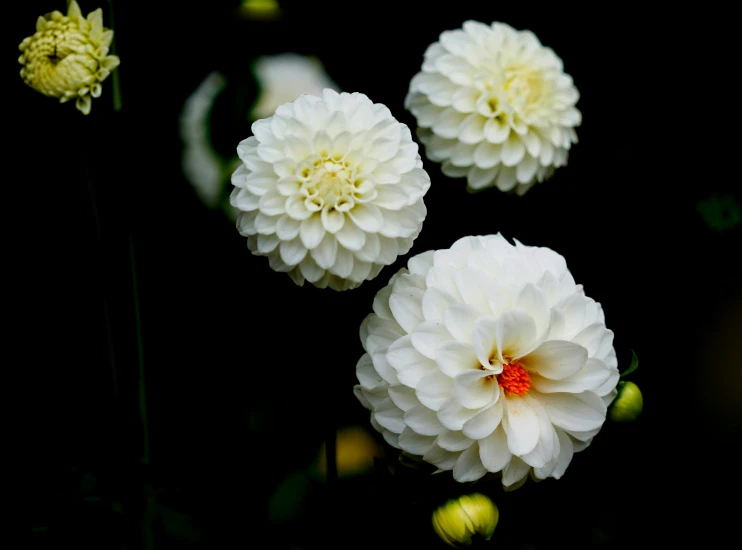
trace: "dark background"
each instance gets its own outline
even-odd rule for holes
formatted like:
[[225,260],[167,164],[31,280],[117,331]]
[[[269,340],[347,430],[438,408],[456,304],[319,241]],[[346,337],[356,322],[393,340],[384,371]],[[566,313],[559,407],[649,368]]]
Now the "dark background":
[[[285,506],[270,499],[285,480],[313,464],[329,425],[367,425],[368,415],[351,394],[361,347],[357,330],[378,291],[409,255],[357,290],[342,293],[297,286],[246,250],[246,243],[222,212],[205,209],[180,171],[179,115],[184,101],[209,72],[219,69],[230,82],[213,110],[214,147],[227,157],[250,132],[245,116],[257,90],[248,69],[255,56],[289,51],[317,56],[342,90],[363,92],[412,128],[416,126],[403,104],[410,78],[419,70],[424,50],[443,30],[459,28],[464,20],[501,21],[532,31],[561,57],[581,94],[582,123],[567,166],[520,198],[491,190],[473,196],[424,158],[433,185],[425,199],[429,214],[410,254],[448,246],[464,235],[499,233],[528,245],[548,246],[564,255],[577,282],[604,307],[622,371],[636,351],[641,366],[632,378],[644,392],[645,408],[640,421],[630,425],[607,424],[589,449],[576,455],[565,477],[504,494],[496,487],[486,488],[500,506],[501,518],[494,541],[501,548],[541,548],[665,541],[707,521],[725,524],[703,489],[735,481],[733,452],[740,423],[742,306],[737,262],[740,226],[726,229],[700,214],[699,201],[726,197],[739,201],[738,180],[717,171],[697,180],[690,172],[697,158],[673,147],[673,89],[662,26],[639,10],[609,9],[582,17],[560,4],[547,9],[522,3],[336,2],[283,3],[282,18],[270,22],[237,17],[238,2],[175,3],[115,1],[115,36],[124,109],[113,112],[110,76],[89,117],[27,88],[19,78],[7,78],[5,106],[11,150],[5,158],[7,199],[11,319],[8,347],[16,365],[31,375],[26,387],[31,398],[22,417],[26,535],[32,548],[223,548],[227,547],[322,548],[332,546],[442,547],[429,528],[429,512],[449,496],[468,489],[453,483],[421,483],[415,475],[393,483],[378,473],[342,482],[331,491],[317,478],[302,480]],[[62,0],[18,4],[4,33],[3,74],[17,73],[17,43],[34,32],[36,16],[65,6]],[[144,448],[139,395],[144,372],[149,447]],[[109,3],[82,1],[83,14],[102,6],[109,27]]]

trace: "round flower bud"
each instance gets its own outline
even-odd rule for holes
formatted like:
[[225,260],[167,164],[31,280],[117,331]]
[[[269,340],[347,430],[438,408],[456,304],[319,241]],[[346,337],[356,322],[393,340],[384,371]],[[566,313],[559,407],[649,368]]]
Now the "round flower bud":
[[22,66],[20,74],[26,84],[47,96],[59,98],[62,103],[76,98],[76,107],[84,114],[90,113],[92,98],[100,97],[102,90],[101,84],[119,64],[119,57],[107,54],[113,38],[113,31],[105,28],[102,23],[102,12],[100,8],[83,17],[78,3],[74,0],[69,4],[67,16],[57,11],[37,19],[36,33],[22,41],[19,48],[22,53],[18,60]]
[[627,422],[636,420],[640,414],[643,408],[643,399],[642,394],[635,382],[627,381],[619,383],[618,393],[617,397],[612,405],[609,415],[611,420],[617,422]]
[[442,32],[439,39],[426,50],[421,70],[411,81],[405,105],[417,119],[419,140],[424,143],[427,155],[432,161],[441,162],[443,172],[450,177],[466,177],[469,189],[479,190],[494,186],[501,190],[523,194],[535,184],[550,177],[556,168],[567,164],[568,149],[578,141],[574,128],[581,123],[581,114],[575,107],[579,95],[570,76],[564,73],[562,60],[549,48],[543,46],[531,31],[517,31],[508,25],[496,22],[489,25],[467,20],[462,29]]
[[486,496],[479,493],[466,495],[448,501],[434,512],[432,518],[433,528],[443,541],[454,547],[467,546],[472,544],[474,536],[482,536],[486,541],[492,537],[499,519],[499,512],[497,506]]

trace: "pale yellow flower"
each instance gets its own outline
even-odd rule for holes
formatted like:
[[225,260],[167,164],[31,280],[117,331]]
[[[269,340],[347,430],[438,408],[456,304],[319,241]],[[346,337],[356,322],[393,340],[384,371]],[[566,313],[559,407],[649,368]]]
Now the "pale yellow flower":
[[37,18],[36,33],[22,41],[19,48],[22,53],[19,60],[22,67],[20,74],[26,84],[47,96],[59,98],[62,103],[76,98],[76,107],[84,114],[89,114],[92,98],[100,97],[102,89],[101,84],[120,63],[118,56],[108,54],[113,37],[113,31],[104,27],[100,8],[83,17],[79,5],[74,0],[69,4],[67,16],[58,11]]

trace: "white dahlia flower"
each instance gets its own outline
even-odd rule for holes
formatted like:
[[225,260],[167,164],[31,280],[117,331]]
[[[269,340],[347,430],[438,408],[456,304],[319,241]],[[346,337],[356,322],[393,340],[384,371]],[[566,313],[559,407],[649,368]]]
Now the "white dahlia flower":
[[340,91],[339,87],[329,78],[320,60],[314,57],[305,56],[294,53],[287,52],[280,54],[260,57],[254,62],[253,69],[259,88],[258,100],[251,109],[251,119],[255,120],[271,116],[280,105],[292,101],[303,94],[321,96],[324,89],[328,88],[336,91]]
[[321,98],[304,94],[295,101],[280,106],[272,117],[255,122],[252,126],[254,135],[241,142],[237,148],[242,164],[233,174],[231,204],[241,211],[237,223],[240,233],[248,238],[248,248],[256,255],[268,256],[271,268],[286,273],[300,286],[306,280],[318,287],[339,290],[354,288],[378,275],[383,266],[393,263],[398,255],[406,253],[419,233],[426,213],[423,197],[431,184],[407,126],[398,122],[384,105],[373,103],[361,93],[340,94],[326,88]]
[[619,376],[612,332],[605,327],[602,308],[576,285],[563,257],[548,248],[512,245],[499,235],[461,238],[450,249],[426,252],[412,258],[375,297],[373,311],[361,324],[361,340],[366,352],[357,363],[356,397],[372,411],[371,422],[390,444],[445,470],[453,470],[453,477],[460,482],[474,481],[489,473],[502,472],[502,485],[512,489],[522,485],[530,471],[533,479],[561,478],[575,453],[585,448],[600,429],[606,417],[607,406],[615,396]]
[[563,63],[553,50],[543,47],[531,31],[517,31],[502,22],[489,25],[467,20],[462,30],[446,31],[426,50],[421,72],[413,77],[405,103],[417,120],[419,137],[426,147],[426,155],[435,162],[442,162],[442,172],[451,177],[466,177],[470,190],[479,190],[493,186],[522,195],[536,182],[540,182],[551,176],[556,168],[566,164],[568,151],[577,138],[574,128],[581,123],[581,114],[574,106],[579,97],[571,77],[563,72]]
[[69,3],[67,16],[57,10],[37,19],[35,34],[24,39],[19,46],[21,53],[19,61],[23,67],[20,72],[22,79],[27,85],[48,96],[59,98],[62,103],[76,98],[76,108],[86,115],[91,111],[92,98],[98,98],[102,92],[102,83],[121,62],[117,56],[108,54],[113,38],[113,31],[104,27],[102,21],[102,10],[98,8],[84,17],[76,0]]

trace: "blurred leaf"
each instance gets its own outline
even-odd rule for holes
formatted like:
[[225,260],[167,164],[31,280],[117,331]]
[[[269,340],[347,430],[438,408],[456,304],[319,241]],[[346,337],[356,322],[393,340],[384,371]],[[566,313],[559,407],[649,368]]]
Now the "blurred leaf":
[[269,518],[271,522],[278,523],[283,523],[292,519],[301,511],[310,483],[311,478],[307,472],[302,471],[291,474],[281,482],[270,499],[268,508]]
[[620,378],[623,378],[627,376],[638,369],[638,358],[634,351],[632,349],[632,361],[630,365],[620,376]]

